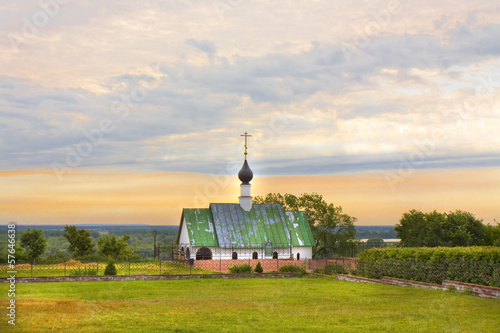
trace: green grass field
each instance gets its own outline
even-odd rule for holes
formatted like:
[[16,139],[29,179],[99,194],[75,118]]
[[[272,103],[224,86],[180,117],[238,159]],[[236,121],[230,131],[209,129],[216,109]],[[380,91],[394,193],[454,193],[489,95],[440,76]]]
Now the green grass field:
[[143,281],[16,284],[17,324],[14,328],[7,324],[6,307],[8,303],[7,284],[0,285],[1,320],[0,332],[269,332],[497,332],[500,325],[500,301],[445,291],[426,290],[416,288],[354,283],[325,278],[303,278],[271,279],[202,279],[175,281]]

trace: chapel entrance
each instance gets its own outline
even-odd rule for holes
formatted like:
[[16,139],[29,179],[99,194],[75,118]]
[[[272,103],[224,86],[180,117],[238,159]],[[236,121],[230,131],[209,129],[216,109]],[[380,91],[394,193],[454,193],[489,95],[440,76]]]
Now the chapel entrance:
[[201,247],[196,253],[196,260],[212,260],[212,253],[210,249],[206,247]]

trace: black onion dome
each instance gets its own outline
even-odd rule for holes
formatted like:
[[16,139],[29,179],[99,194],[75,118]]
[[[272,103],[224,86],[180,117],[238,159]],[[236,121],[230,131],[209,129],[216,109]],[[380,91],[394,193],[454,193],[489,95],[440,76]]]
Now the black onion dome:
[[238,174],[238,178],[243,182],[241,183],[247,185],[251,181],[253,177],[253,173],[249,166],[247,162],[247,160],[245,160],[243,165]]

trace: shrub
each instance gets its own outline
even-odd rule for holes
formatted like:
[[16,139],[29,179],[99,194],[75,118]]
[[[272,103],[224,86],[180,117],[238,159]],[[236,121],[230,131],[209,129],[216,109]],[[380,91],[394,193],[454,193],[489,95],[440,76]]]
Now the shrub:
[[107,265],[104,271],[104,275],[117,275],[117,270],[115,265],[114,264],[114,260],[109,260]]
[[345,269],[344,268],[341,264],[336,264],[328,263],[324,266],[323,271],[325,275],[343,274],[345,273]]
[[263,273],[263,269],[261,265],[260,261],[259,261],[256,266],[255,268],[255,272],[258,273]]
[[303,276],[307,275],[307,274],[306,270],[302,267],[295,265],[291,264],[287,264],[289,265],[286,265],[279,267],[278,271],[281,272],[294,272],[299,273],[299,276]]
[[228,268],[228,269],[230,273],[250,273],[252,272],[252,268],[250,264],[243,264],[237,265],[239,264],[235,264]]

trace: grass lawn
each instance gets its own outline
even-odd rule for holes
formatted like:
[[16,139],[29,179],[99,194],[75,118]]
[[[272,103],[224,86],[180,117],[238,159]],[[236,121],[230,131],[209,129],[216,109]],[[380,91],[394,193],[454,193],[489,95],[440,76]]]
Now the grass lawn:
[[71,283],[17,283],[16,288],[17,319],[15,328],[7,324],[6,308],[8,284],[0,284],[1,323],[0,332],[339,332],[497,332],[500,325],[500,300],[486,299],[454,292],[358,283],[308,277],[304,278],[272,279],[202,279],[174,281],[75,282]]

